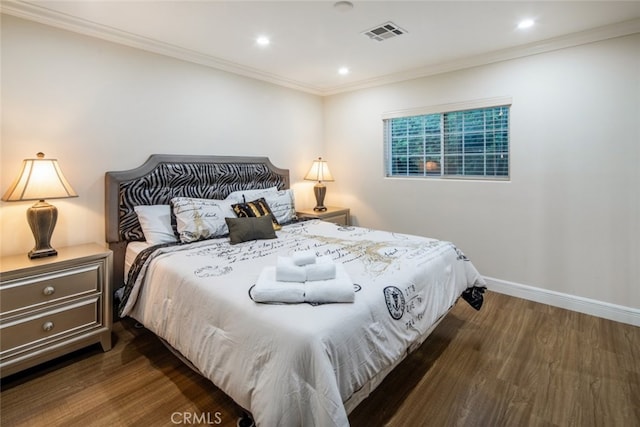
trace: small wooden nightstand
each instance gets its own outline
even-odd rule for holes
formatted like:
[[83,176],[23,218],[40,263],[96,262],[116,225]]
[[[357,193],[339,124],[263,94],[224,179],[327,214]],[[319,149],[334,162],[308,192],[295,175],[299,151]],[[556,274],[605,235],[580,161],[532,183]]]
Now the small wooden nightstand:
[[58,255],[32,260],[25,254],[0,258],[0,378],[94,343],[100,343],[105,352],[111,349],[112,306],[111,289],[112,251],[99,245],[89,244],[58,249]]
[[347,226],[351,224],[350,217],[350,208],[332,207],[327,207],[327,210],[322,212],[316,211],[312,209],[308,209],[297,211],[297,217],[304,219],[311,219],[309,218],[317,219],[321,219],[325,221]]

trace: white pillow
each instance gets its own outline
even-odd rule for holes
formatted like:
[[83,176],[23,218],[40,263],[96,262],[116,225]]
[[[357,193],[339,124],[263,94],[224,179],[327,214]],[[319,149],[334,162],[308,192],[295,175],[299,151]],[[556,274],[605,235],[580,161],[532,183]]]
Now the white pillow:
[[134,208],[146,240],[151,245],[165,243],[178,242],[171,225],[171,209],[169,205],[141,205]]
[[279,224],[283,225],[293,220],[296,216],[294,194],[291,189],[274,192],[276,193],[269,193],[264,195],[265,200],[271,209]]
[[[235,199],[237,203],[241,203],[250,202],[260,198],[264,198],[279,224],[285,224],[291,221],[295,218],[295,203],[293,191],[289,189],[285,190],[277,190],[277,186],[266,189],[236,191],[227,196],[227,199]],[[243,201],[243,194],[245,199]]]
[[181,197],[176,197],[171,200],[173,207],[173,211],[176,217],[177,223],[177,228],[181,242],[185,243],[222,236],[228,233],[228,229],[225,220],[226,217],[236,218],[236,216],[231,206],[234,202],[230,200],[201,199]]

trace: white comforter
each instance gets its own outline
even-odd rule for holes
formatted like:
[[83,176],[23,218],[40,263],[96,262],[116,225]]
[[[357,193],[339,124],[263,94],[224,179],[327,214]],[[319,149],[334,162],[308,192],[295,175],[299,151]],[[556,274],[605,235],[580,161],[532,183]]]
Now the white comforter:
[[[465,288],[485,283],[475,268],[453,244],[426,238],[353,227],[341,227],[331,223],[314,220],[282,227],[277,239],[253,241],[231,246],[226,238],[158,249],[149,259],[147,273],[138,276],[123,313],[138,320],[185,356],[207,377],[240,405],[252,413],[258,426],[348,426],[344,403],[379,373],[403,358],[413,342],[419,339],[454,303]],[[287,255],[300,250],[314,250],[318,256],[329,256],[344,265],[357,290],[354,303],[313,305],[305,304],[259,304],[250,299],[249,292],[263,267],[276,264],[277,255]]]

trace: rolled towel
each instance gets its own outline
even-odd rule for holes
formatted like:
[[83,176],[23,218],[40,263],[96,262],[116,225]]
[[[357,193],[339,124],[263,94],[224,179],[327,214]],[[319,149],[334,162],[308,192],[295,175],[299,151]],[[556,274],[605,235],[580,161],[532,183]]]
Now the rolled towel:
[[352,303],[355,299],[355,293],[353,283],[341,264],[336,264],[336,275],[335,279],[316,281],[308,281],[304,284],[305,288],[305,302],[314,303]]
[[306,281],[319,281],[332,279],[336,278],[336,264],[332,262],[325,262],[319,263],[309,264],[304,267],[306,270]]
[[255,285],[251,291],[251,295],[255,302],[272,303],[302,303],[305,299],[305,285],[301,282],[280,282],[276,281],[276,267],[270,266],[264,268],[261,272]]
[[293,258],[278,256],[277,263],[275,270],[275,280],[283,282],[306,282],[306,271],[305,267],[295,265],[292,259]]
[[316,256],[314,252],[310,251],[299,251],[292,254],[291,258],[294,264],[298,266],[304,266],[310,264],[316,263]]

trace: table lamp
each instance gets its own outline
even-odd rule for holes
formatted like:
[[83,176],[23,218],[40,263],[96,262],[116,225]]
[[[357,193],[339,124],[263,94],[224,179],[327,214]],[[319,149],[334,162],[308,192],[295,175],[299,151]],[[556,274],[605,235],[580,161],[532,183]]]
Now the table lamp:
[[45,159],[43,153],[37,153],[37,158],[24,160],[20,174],[2,197],[2,201],[18,201],[39,200],[27,210],[27,219],[35,240],[35,246],[28,254],[30,259],[57,255],[57,251],[49,244],[57,219],[57,208],[43,200],[46,199],[78,197],[64,176],[58,164],[57,159]]
[[326,188],[322,181],[330,182],[334,181],[326,162],[320,156],[316,161],[315,159],[309,171],[304,178],[305,180],[318,181],[314,187],[314,192],[316,200],[316,206],[314,207],[314,211],[324,212],[328,209],[323,205],[326,192]]

